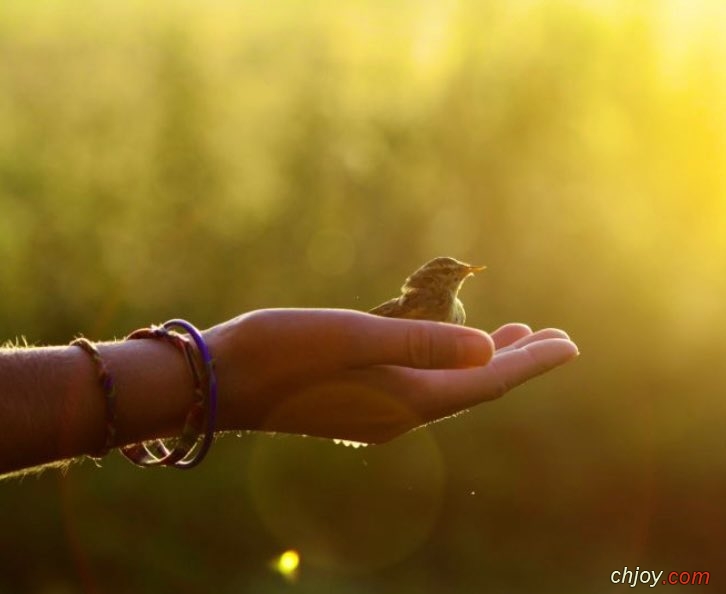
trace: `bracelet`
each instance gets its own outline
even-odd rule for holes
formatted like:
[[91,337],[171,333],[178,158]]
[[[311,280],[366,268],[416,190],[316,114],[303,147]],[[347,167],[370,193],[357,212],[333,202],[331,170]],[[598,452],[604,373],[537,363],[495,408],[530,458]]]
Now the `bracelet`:
[[93,360],[97,370],[98,380],[100,384],[104,398],[106,418],[106,434],[104,444],[101,450],[97,453],[89,457],[96,459],[101,459],[115,446],[116,436],[116,392],[114,383],[109,371],[108,367],[102,358],[96,346],[83,336],[71,341],[70,346],[77,346],[90,355]]
[[[194,381],[194,401],[187,415],[182,432],[171,451],[161,439],[123,447],[121,451],[130,461],[139,466],[156,466],[161,465],[184,469],[192,468],[201,462],[210,449],[216,427],[217,407],[217,381],[212,357],[202,336],[196,327],[184,320],[174,319],[162,325],[138,330],[130,334],[126,339],[140,339],[147,338],[167,340],[183,352]],[[193,341],[171,329],[180,328],[186,331]]]
[[[162,325],[136,330],[125,339],[163,339],[168,341],[182,352],[189,367],[194,383],[194,400],[185,420],[183,431],[170,451],[162,439],[121,447],[121,453],[137,466],[170,466],[181,469],[189,469],[199,464],[207,454],[213,440],[217,416],[217,381],[211,354],[199,330],[187,321],[175,318]],[[86,338],[80,337],[71,342],[70,346],[78,346],[88,353],[93,359],[104,398],[106,413],[106,435],[103,448],[91,458],[100,459],[115,447],[117,431],[116,388],[107,365],[96,346]],[[172,330],[174,328],[183,328],[192,339]]]

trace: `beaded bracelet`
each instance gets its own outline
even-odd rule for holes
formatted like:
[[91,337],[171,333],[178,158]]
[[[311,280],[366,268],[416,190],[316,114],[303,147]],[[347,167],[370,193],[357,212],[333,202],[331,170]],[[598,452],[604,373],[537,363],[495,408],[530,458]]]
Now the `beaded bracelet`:
[[[189,322],[179,319],[173,319],[160,326],[138,330],[130,334],[126,339],[154,338],[167,340],[183,352],[194,381],[194,401],[187,415],[182,432],[171,451],[161,439],[123,447],[120,451],[134,464],[145,467],[163,465],[183,469],[193,468],[201,462],[210,449],[216,425],[217,407],[217,384],[213,361],[207,346],[200,332]],[[175,327],[184,329],[192,339],[196,349],[188,338],[172,330]]]
[[116,392],[114,383],[108,367],[102,358],[96,346],[83,336],[71,341],[70,346],[77,346],[81,348],[90,355],[94,362],[97,370],[98,380],[100,384],[104,398],[106,418],[106,433],[103,448],[96,454],[90,456],[95,459],[101,459],[115,446],[116,436]]

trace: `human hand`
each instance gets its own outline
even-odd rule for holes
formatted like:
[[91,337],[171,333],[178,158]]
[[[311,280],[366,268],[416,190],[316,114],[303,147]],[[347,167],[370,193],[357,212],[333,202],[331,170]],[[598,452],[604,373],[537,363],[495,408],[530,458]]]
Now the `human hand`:
[[385,318],[350,310],[318,309],[270,309],[251,312],[207,330],[205,336],[215,359],[220,388],[219,429],[248,429],[311,435],[369,443],[384,442],[416,427],[498,397],[518,385],[577,357],[577,347],[562,330],[550,329],[533,332],[524,324],[506,324],[491,334],[472,328],[426,321]]

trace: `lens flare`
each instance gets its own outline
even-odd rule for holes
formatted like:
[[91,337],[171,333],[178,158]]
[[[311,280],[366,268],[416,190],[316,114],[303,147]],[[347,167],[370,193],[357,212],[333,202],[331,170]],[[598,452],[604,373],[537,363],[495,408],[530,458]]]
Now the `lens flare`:
[[296,550],[290,549],[285,551],[273,560],[272,565],[274,570],[286,579],[291,581],[296,579],[300,561],[300,555]]

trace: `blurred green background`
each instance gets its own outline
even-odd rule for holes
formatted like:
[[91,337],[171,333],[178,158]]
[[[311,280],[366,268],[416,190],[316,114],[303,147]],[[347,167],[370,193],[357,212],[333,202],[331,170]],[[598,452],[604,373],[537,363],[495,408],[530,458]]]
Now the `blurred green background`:
[[[723,325],[726,320],[726,8],[716,0],[452,2],[142,2],[2,1],[0,17],[0,341],[24,335],[31,344],[64,344],[78,333],[104,340],[179,315],[204,327],[255,308],[283,306],[369,308],[394,295],[406,275],[432,256],[449,255],[490,267],[462,290],[471,325],[491,330],[509,321],[565,328],[581,347],[581,359],[494,402],[379,447],[355,449],[293,436],[224,435],[201,467],[189,473],[141,471],[111,455],[100,470],[90,463],[0,484],[0,592],[339,592],[616,592],[609,574],[624,567],[672,571],[708,570],[718,582],[726,541],[726,414]],[[282,576],[273,559],[288,549],[300,553],[296,576]]]

